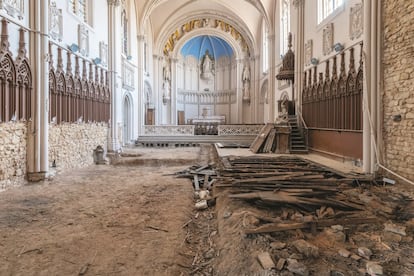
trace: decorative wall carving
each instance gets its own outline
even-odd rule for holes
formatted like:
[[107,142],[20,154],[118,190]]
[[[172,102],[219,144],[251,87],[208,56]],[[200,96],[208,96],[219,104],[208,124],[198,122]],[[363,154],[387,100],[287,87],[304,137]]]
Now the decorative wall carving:
[[87,56],[89,55],[89,31],[85,25],[81,24],[79,24],[78,27],[78,39],[79,51],[82,55]]
[[[363,84],[363,60],[360,53],[359,69],[355,69],[354,49],[352,47],[349,51],[343,52],[339,55],[335,56],[331,59],[326,61],[325,76],[321,73],[318,74],[316,67],[305,72],[304,83],[304,88],[302,94],[302,113],[307,125],[312,128],[320,128],[362,131],[362,106]],[[337,57],[340,57],[340,64],[339,77],[337,73]],[[348,71],[346,71],[345,64],[346,56],[349,56],[349,64]],[[332,74],[330,74],[330,68],[332,68]],[[362,43],[360,52],[362,54]]]
[[54,39],[60,41],[62,40],[63,30],[62,9],[58,9],[56,6],[56,2],[54,1],[50,3],[49,10],[49,33],[53,40]]
[[305,65],[310,65],[311,61],[311,59],[313,56],[313,40],[310,39],[305,43],[304,56]]
[[143,136],[147,135],[148,136],[193,136],[195,131],[194,132],[195,126],[193,125],[186,125],[170,126],[166,125],[162,126],[149,125],[145,125],[144,127],[144,131]]
[[16,121],[20,120],[24,121],[29,120],[33,117],[31,106],[34,98],[32,86],[32,75],[29,61],[26,56],[26,46],[24,32],[23,28],[19,30],[19,45],[18,54],[15,62],[12,57],[12,54],[9,49],[8,23],[4,18],[1,22],[1,40],[0,61],[0,122]]
[[210,105],[214,104],[216,105],[223,104],[236,103],[237,98],[237,94],[235,90],[215,91],[198,91],[182,90],[178,91],[177,99],[178,103],[183,104],[192,104],[196,105],[201,104],[206,104]]
[[250,56],[249,48],[246,41],[240,32],[234,27],[230,24],[224,21],[216,19],[204,18],[199,19],[191,20],[175,30],[170,36],[166,42],[164,48],[164,55],[168,56],[169,52],[173,51],[175,46],[180,39],[187,33],[191,32],[195,29],[204,28],[211,28],[218,29],[222,31],[230,34],[240,45],[243,51],[245,52],[246,56]]
[[102,40],[99,44],[99,53],[101,61],[101,65],[106,66],[107,66],[108,62],[108,44],[107,44],[103,41]]
[[334,38],[333,37],[333,23],[330,23],[326,25],[323,30],[323,54],[326,55],[330,54],[332,51]]
[[66,68],[64,68],[62,54],[63,48],[57,47],[57,65],[55,70],[53,55],[53,45],[49,43],[49,78],[50,122],[58,124],[62,122],[107,122],[110,118],[110,110],[111,98],[108,81],[108,73],[104,69],[94,65],[89,61],[85,59],[80,60],[79,56],[75,56],[75,67],[73,73],[72,62],[73,58],[71,52],[66,52],[67,58]]
[[23,19],[24,17],[24,1],[22,0],[0,0],[0,9],[2,9],[6,11],[7,13],[8,14],[13,17],[17,16],[19,19]]
[[134,68],[127,60],[123,59],[122,64],[122,85],[124,89],[130,90],[134,90],[134,72],[135,72]]
[[221,136],[230,136],[249,135],[258,135],[260,131],[263,127],[263,124],[257,124],[255,125],[219,125],[218,128],[218,135]]
[[349,28],[350,38],[351,40],[358,39],[363,33],[363,3],[359,3],[350,8],[350,17],[349,21],[350,23]]

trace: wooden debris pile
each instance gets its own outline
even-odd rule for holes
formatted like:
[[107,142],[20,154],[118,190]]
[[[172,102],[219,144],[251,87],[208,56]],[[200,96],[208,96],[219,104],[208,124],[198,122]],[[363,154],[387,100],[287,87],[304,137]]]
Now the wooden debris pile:
[[[366,217],[364,213],[365,207],[361,202],[346,195],[343,191],[353,189],[352,185],[356,183],[356,179],[347,177],[339,173],[302,159],[294,157],[280,157],[276,158],[256,157],[238,157],[236,158],[223,158],[223,167],[220,171],[220,177],[214,188],[221,190],[227,190],[229,198],[243,200],[262,208],[267,208],[273,210],[292,209],[291,217],[297,217],[287,223],[283,223],[282,219],[287,219],[288,215],[281,214],[279,223],[275,222],[253,229],[247,230],[246,233],[261,233],[308,228],[314,231],[319,227],[325,227],[337,224],[345,225],[350,224],[371,223],[377,220],[371,217]],[[370,180],[359,178],[359,183]]]
[[254,153],[266,153],[275,152],[277,144],[276,135],[276,129],[274,128],[274,124],[266,124],[262,129],[250,146],[250,150]]
[[195,190],[196,191],[200,191],[200,189],[210,190],[215,180],[216,172],[213,168],[214,164],[210,164],[206,165],[194,165],[182,171],[175,173],[176,177],[181,178],[188,178],[192,180],[193,186]]
[[209,194],[212,189],[214,181],[215,183],[216,172],[214,169],[214,164],[209,164],[207,165],[195,165],[185,170],[175,173],[176,177],[181,178],[187,178],[191,180],[193,185],[194,191],[194,197],[196,200],[195,207],[200,210],[205,209],[215,204],[215,199]]

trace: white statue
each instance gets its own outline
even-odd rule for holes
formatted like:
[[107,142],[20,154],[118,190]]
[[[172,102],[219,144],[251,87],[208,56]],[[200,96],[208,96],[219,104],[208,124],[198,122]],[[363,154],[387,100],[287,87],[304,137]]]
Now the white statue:
[[246,64],[243,69],[242,75],[243,91],[243,100],[247,102],[251,101],[250,100],[250,70],[248,66]]
[[242,74],[242,79],[243,83],[246,82],[250,82],[250,71],[249,66],[246,66],[245,64]]
[[214,65],[212,60],[210,57],[209,52],[210,51],[206,50],[203,61],[202,66],[202,76],[207,77],[211,76],[210,75],[210,74],[214,74]]
[[171,73],[169,67],[169,66],[170,65],[166,64],[163,69],[163,77],[165,82],[169,82],[171,79]]

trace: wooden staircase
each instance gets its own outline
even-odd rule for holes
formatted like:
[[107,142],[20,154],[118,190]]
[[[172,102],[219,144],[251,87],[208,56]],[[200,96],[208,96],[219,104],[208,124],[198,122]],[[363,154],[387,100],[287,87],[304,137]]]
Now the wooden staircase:
[[308,149],[305,137],[304,129],[301,129],[297,121],[297,116],[295,115],[289,115],[288,118],[289,125],[291,126],[290,145],[290,152],[294,154],[304,154],[308,153]]

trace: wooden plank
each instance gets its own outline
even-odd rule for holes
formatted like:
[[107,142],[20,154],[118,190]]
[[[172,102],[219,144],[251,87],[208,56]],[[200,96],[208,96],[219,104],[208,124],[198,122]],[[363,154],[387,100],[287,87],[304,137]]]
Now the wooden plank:
[[286,231],[290,230],[303,229],[310,229],[313,227],[319,228],[328,227],[334,225],[342,225],[344,226],[349,225],[368,224],[377,223],[379,219],[371,217],[364,218],[358,217],[360,218],[352,218],[330,219],[325,219],[317,221],[312,222],[292,223],[277,223],[267,224],[254,229],[249,229],[244,232],[247,234],[253,234],[266,233]]
[[263,149],[263,153],[267,153],[271,152],[273,144],[275,137],[276,131],[273,127],[270,132],[265,142]]
[[274,125],[275,124],[267,123],[262,129],[255,139],[252,143],[249,149],[254,153],[258,153],[260,149],[265,141],[271,130],[273,129]]
[[199,191],[200,189],[198,176],[199,175],[195,174],[193,179],[194,181],[194,187],[195,191]]

